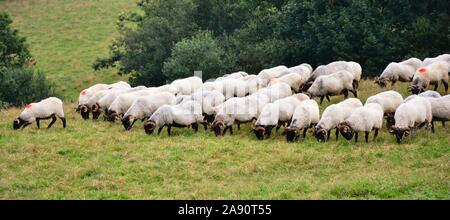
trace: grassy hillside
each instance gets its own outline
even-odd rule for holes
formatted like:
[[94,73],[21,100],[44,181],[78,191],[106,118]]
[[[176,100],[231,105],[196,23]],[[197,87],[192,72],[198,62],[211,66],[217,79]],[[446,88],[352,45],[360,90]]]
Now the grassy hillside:
[[99,82],[109,82],[128,79],[124,77],[119,77],[114,69],[95,72],[90,67],[96,57],[107,55],[108,51],[108,46],[117,34],[115,23],[118,17],[119,13],[131,10],[135,7],[134,1],[126,0],[79,0],[75,1],[67,0],[36,0],[20,1],[6,0],[0,2],[0,11],[5,11],[12,15],[13,24],[27,39],[33,55],[37,61],[37,67],[45,71],[50,79],[57,85],[58,91],[68,99],[76,98],[81,88]]
[[[269,140],[257,141],[247,125],[233,136],[215,137],[211,131],[195,133],[191,130],[175,128],[170,138],[165,131],[159,136],[146,136],[141,122],[137,122],[132,131],[125,132],[119,123],[84,121],[74,113],[73,105],[67,104],[65,108],[69,127],[64,130],[59,120],[51,130],[38,130],[34,125],[21,131],[12,131],[12,120],[21,112],[20,108],[0,112],[0,199],[445,199],[449,199],[450,157],[449,125],[443,129],[439,122],[436,134],[423,130],[417,132],[402,145],[395,144],[395,139],[384,128],[377,140],[368,144],[361,142],[357,144],[341,139],[336,143],[333,133],[331,141],[319,144],[310,134],[298,143],[287,144],[279,132]],[[360,87],[361,100],[365,100],[369,95],[382,91],[366,80]],[[399,85],[400,91],[406,96],[405,85]],[[341,101],[342,97],[332,98],[333,103]],[[322,111],[330,103],[321,106]]]

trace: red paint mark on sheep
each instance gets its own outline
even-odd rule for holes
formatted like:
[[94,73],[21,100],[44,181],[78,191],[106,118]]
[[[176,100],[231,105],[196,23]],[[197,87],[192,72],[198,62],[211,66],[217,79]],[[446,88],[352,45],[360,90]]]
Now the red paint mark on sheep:
[[425,68],[420,68],[419,71],[419,73],[423,73],[427,72],[427,69]]
[[25,108],[28,109],[30,109],[32,106],[32,104],[27,104]]
[[81,94],[83,96],[87,94],[87,92],[86,91],[82,91]]

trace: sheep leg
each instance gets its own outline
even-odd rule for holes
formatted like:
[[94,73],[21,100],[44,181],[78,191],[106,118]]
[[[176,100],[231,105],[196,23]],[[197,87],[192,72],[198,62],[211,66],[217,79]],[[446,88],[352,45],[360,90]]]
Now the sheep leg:
[[157,134],[159,135],[164,127],[163,125],[162,128],[161,126],[158,130],[158,133]]
[[307,129],[306,126],[303,130],[303,139],[305,139],[308,127]]
[[448,94],[448,90],[449,86],[448,81],[443,80],[442,82],[444,86],[445,90],[445,94]]
[[370,132],[366,131],[365,134],[365,139],[366,143],[368,143],[369,137]]
[[66,128],[66,121],[65,117],[60,117],[61,120],[63,124],[63,128]]
[[36,118],[36,124],[38,129],[40,129],[40,119]]
[[237,123],[237,127],[239,131],[240,129],[240,123]]
[[344,99],[347,99],[348,97],[348,91],[349,90],[345,89],[342,91],[344,95]]
[[136,119],[134,119],[133,122],[132,122],[130,127],[133,127],[135,122],[138,120]]
[[222,134],[223,137],[226,133],[226,132],[229,128],[229,126],[226,126],[223,131]]
[[323,102],[324,98],[324,96],[321,96],[320,99],[320,106]]
[[270,139],[271,133],[271,132],[273,128],[274,127],[270,126],[267,128],[266,135],[267,140],[269,137]]
[[203,122],[201,123],[203,126],[205,131],[207,131],[207,122]]
[[434,120],[432,120],[431,125],[431,127],[432,133],[436,133],[435,132]]
[[194,123],[193,125],[192,123],[192,127],[196,133],[197,131],[198,133],[198,123]]
[[445,121],[442,121],[442,127],[446,128],[445,127]]
[[374,141],[376,139],[378,135],[379,129],[375,129],[374,137]]
[[355,143],[359,142],[358,141],[358,132],[356,132],[355,135]]
[[327,140],[329,140],[330,139],[331,131],[327,131]]
[[29,122],[27,122],[23,125],[22,130],[26,127],[32,124]]
[[233,135],[233,128],[234,127],[230,126],[230,135]]
[[57,119],[56,116],[53,115],[52,118],[52,120],[48,126],[47,129],[51,128],[54,123],[55,123]]
[[355,80],[354,80],[352,84],[352,85],[355,90],[358,89],[359,85],[359,81]]
[[435,83],[434,86],[434,91],[437,91],[438,87],[438,83]]
[[171,136],[171,129],[172,125],[168,125],[167,131],[169,136]]
[[355,98],[359,97],[358,96],[357,91],[355,90],[351,90],[350,93],[351,91]]
[[335,133],[336,137],[336,141],[338,141],[339,134],[339,130],[337,127]]

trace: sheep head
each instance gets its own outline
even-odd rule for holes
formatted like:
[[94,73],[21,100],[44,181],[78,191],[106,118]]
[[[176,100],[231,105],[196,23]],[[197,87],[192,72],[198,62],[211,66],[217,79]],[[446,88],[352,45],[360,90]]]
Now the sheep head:
[[412,85],[408,87],[408,91],[412,93],[413,94],[417,95],[425,91],[425,87],[421,85]]
[[301,91],[306,92],[312,85],[314,81],[315,80],[310,80],[312,81],[309,81],[305,83],[301,86]]
[[80,113],[83,119],[85,120],[89,119],[89,112],[90,114],[88,106],[85,104],[81,106],[80,109]]
[[328,133],[325,129],[320,127],[321,126],[317,126],[313,128],[313,136],[315,136],[319,142],[325,141],[327,138],[327,133]]
[[393,130],[396,137],[397,142],[399,145],[404,138],[409,136],[410,134],[410,128],[394,128]]
[[299,137],[300,131],[300,129],[298,128],[293,128],[289,127],[285,129],[286,137],[287,142],[294,142],[295,139]]
[[212,128],[216,136],[222,135],[222,127],[226,126],[225,125],[223,121],[221,120],[215,120],[212,125]]
[[348,122],[343,122],[338,125],[338,129],[339,131],[345,139],[350,140],[352,139],[355,133],[353,129],[351,127]]
[[92,111],[93,119],[96,120],[98,119],[101,113],[99,104],[97,103],[95,103],[92,107]]
[[215,118],[214,114],[209,114],[203,113],[204,118],[208,124],[209,124],[213,123]]
[[146,134],[151,135],[156,127],[156,123],[154,121],[150,120],[149,120],[145,122],[144,125],[144,129]]
[[378,85],[382,88],[385,88],[387,85],[387,81],[386,79],[382,79],[378,77],[377,78],[376,76],[375,81],[374,83]]
[[123,127],[124,125],[125,130],[131,130],[132,127],[136,119],[134,117],[133,119],[131,115],[129,115],[127,116],[122,118],[121,120]]
[[391,132],[393,127],[395,124],[395,119],[394,115],[395,117],[394,113],[390,113],[386,115],[386,119],[387,123],[386,125],[388,130]]
[[252,130],[255,134],[258,140],[263,140],[264,138],[265,133],[266,135],[266,129],[262,126],[258,125],[256,126],[252,126]]
[[116,112],[112,110],[108,110],[107,114],[106,115],[106,120],[111,122],[115,122],[115,121],[119,116],[120,115]]
[[22,120],[20,117],[16,119],[13,121],[13,126],[14,130],[16,130],[20,128],[25,122],[26,121]]

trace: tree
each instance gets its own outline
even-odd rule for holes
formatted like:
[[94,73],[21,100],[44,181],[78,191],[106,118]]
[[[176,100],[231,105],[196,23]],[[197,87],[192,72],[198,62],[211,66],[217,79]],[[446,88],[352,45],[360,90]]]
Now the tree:
[[27,46],[25,42],[26,41],[24,37],[19,36],[18,31],[10,27],[12,21],[8,14],[0,12],[0,68],[5,67],[21,67],[26,63],[27,59],[31,57],[30,53]]

